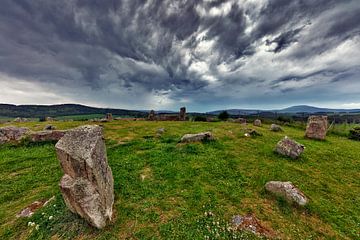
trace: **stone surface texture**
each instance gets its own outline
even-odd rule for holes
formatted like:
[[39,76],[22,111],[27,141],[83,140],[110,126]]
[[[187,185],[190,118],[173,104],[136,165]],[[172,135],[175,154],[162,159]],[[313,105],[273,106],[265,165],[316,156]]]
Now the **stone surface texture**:
[[214,140],[214,137],[212,133],[210,132],[201,132],[203,133],[191,134],[186,134],[181,138],[180,142],[184,143],[199,142],[206,140]]
[[280,154],[283,155],[290,157],[294,159],[298,158],[301,155],[305,148],[304,145],[301,144],[285,136],[283,139],[278,142],[276,146],[275,151]]
[[324,140],[326,136],[327,131],[328,121],[327,116],[310,116],[308,119],[305,135],[308,138],[322,140]]
[[56,145],[56,149],[57,155],[64,173],[60,183],[60,187],[65,203],[71,211],[78,214],[86,220],[92,225],[100,229],[106,226],[107,222],[112,219],[114,198],[113,176],[107,160],[106,149],[103,137],[102,127],[94,125],[87,125],[70,130]]
[[256,119],[256,121],[255,119],[253,125],[256,126],[261,127],[262,125],[262,123],[260,119]]
[[281,128],[282,127],[276,124],[271,124],[270,129],[272,131],[277,132],[281,132],[284,130]]
[[32,132],[29,134],[30,140],[30,141],[34,142],[51,141],[57,141],[59,140],[65,135],[66,131],[60,130],[47,130],[43,131]]
[[25,138],[30,130],[27,128],[23,127],[7,126],[8,127],[4,127],[0,128],[0,144],[9,143],[16,143],[20,142],[23,138]]
[[290,182],[272,181],[266,183],[265,188],[267,191],[272,193],[278,196],[280,196],[284,198],[289,202],[294,203],[301,206],[305,206],[308,202],[308,198],[305,196],[303,192],[302,192]]

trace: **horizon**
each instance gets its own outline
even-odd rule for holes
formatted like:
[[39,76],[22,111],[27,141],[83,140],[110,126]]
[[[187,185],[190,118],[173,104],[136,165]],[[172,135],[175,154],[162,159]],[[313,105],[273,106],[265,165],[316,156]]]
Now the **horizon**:
[[0,102],[19,105],[49,105],[70,103],[96,107],[138,110],[155,109],[177,111],[181,105],[193,112],[206,112],[229,109],[275,110],[297,105],[303,105],[339,109],[360,109],[360,5],[357,0],[335,1],[322,0],[312,1],[269,1],[252,0],[241,2],[232,0],[220,1],[215,0],[172,2],[160,1],[148,1],[144,3],[132,1],[56,2],[13,1],[5,0],[0,11],[0,27],[2,31],[0,38],[0,84],[2,88]]

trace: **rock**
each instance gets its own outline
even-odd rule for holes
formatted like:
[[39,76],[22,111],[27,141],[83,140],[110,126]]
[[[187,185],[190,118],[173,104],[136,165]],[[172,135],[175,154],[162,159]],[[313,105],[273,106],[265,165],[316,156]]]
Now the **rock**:
[[262,134],[253,129],[251,129],[247,132],[251,137],[262,136]]
[[282,155],[288,156],[294,159],[298,158],[304,150],[305,149],[304,145],[301,144],[285,136],[284,138],[277,143],[275,150],[278,153]]
[[149,112],[148,119],[148,120],[153,121],[155,120],[156,116],[155,117],[155,112],[156,111],[152,110]]
[[326,136],[327,130],[327,126],[328,122],[327,120],[327,116],[310,116],[308,119],[305,135],[308,138],[322,140],[324,140]]
[[51,141],[58,141],[64,136],[67,131],[59,130],[48,130],[44,131],[32,132],[29,134],[30,141],[34,142]]
[[44,128],[44,130],[54,130],[57,128],[55,126],[51,125],[46,125]]
[[191,134],[186,134],[182,137],[180,141],[181,143],[185,143],[198,142],[208,140],[214,140],[214,138],[211,132],[201,132],[203,133]]
[[165,128],[161,128],[157,129],[157,134],[161,134],[165,133]]
[[297,188],[290,182],[272,181],[266,183],[265,188],[268,192],[270,192],[278,196],[280,196],[284,198],[289,202],[294,203],[301,206],[305,206],[308,202],[308,200],[306,196]]
[[270,129],[271,131],[278,132],[282,132],[283,130],[279,125],[275,124],[271,124]]
[[28,217],[32,216],[35,212],[37,210],[42,207],[46,206],[47,204],[55,199],[55,196],[54,196],[47,200],[37,201],[36,201],[31,204],[22,210],[17,214],[16,213],[16,217]]
[[55,121],[55,119],[51,117],[47,117],[46,116],[45,121],[51,121],[49,122]]
[[261,127],[262,125],[262,123],[260,119],[256,119],[256,121],[255,119],[253,125],[256,126]]
[[180,109],[179,116],[179,121],[185,121],[186,119],[186,108],[185,107],[181,107]]
[[14,119],[13,122],[28,122],[28,120],[29,119],[25,118],[18,117]]
[[101,127],[94,125],[86,125],[70,130],[56,145],[57,156],[61,164],[64,174],[60,183],[60,189],[67,207],[73,212],[78,214],[86,220],[92,225],[99,229],[105,227],[106,223],[112,219],[114,198],[114,186],[112,172],[108,164],[105,144]]
[[17,143],[19,142],[26,137],[27,134],[30,130],[27,128],[23,127],[7,126],[8,127],[4,127],[0,128],[0,144],[8,143],[12,142]]
[[246,124],[246,119],[242,118],[238,118],[233,121],[236,123]]
[[112,113],[107,113],[105,118],[107,119],[105,120],[112,121],[113,119]]
[[232,227],[233,230],[242,231],[249,231],[253,233],[254,234],[262,236],[269,238],[271,238],[275,236],[274,231],[271,229],[267,228],[261,224],[254,214],[248,214],[244,216],[237,215],[233,216],[231,221]]

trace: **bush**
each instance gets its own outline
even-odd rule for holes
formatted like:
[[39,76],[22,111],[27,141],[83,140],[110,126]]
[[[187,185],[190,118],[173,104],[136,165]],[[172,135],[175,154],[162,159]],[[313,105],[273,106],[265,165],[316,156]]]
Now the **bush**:
[[229,117],[229,113],[228,115],[227,111],[222,111],[224,112],[221,112],[218,116],[219,119],[223,121],[226,121]]
[[206,122],[207,120],[208,119],[204,116],[195,116],[194,121],[199,122]]
[[360,127],[356,127],[350,130],[349,138],[351,139],[360,141]]

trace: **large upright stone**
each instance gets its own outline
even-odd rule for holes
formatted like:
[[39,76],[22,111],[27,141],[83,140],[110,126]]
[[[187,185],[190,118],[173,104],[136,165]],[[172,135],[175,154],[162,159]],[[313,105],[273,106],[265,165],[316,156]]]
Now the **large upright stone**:
[[112,121],[113,120],[113,116],[112,113],[107,113],[106,116],[106,120],[108,121]]
[[185,121],[186,119],[186,108],[185,107],[181,107],[180,109],[179,116],[179,120],[181,121]]
[[253,125],[256,126],[261,127],[262,123],[260,119],[255,119]]
[[152,110],[149,112],[148,119],[148,120],[153,121],[155,120],[155,112],[156,111]]
[[21,141],[24,137],[25,138],[30,130],[28,128],[11,126],[6,126],[8,127],[4,127],[0,128],[0,144],[9,143],[14,142],[12,143],[17,143]]
[[106,224],[112,218],[114,197],[113,180],[112,172],[107,162],[106,149],[103,137],[102,127],[94,125],[86,125],[70,130],[56,145],[57,156],[60,161],[64,174],[60,183],[60,188],[65,202],[68,208],[73,212],[78,214],[94,226],[98,228],[103,228]]
[[328,123],[327,116],[310,116],[308,119],[305,135],[308,138],[322,140],[324,140],[326,136],[327,130],[327,125]]

